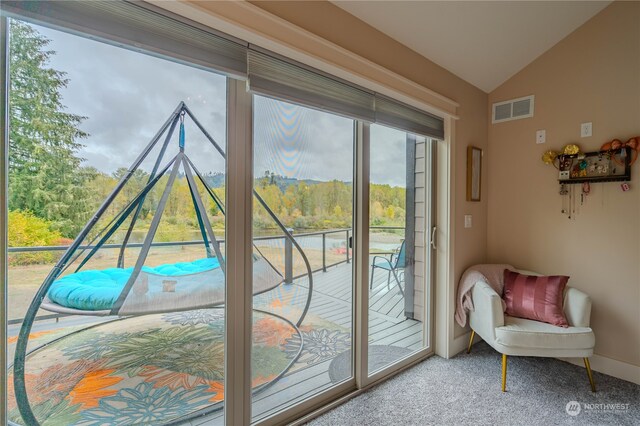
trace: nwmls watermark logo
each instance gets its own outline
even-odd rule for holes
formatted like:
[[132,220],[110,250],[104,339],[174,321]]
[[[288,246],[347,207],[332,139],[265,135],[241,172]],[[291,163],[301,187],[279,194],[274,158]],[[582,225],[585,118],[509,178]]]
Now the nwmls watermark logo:
[[577,416],[581,411],[581,407],[579,402],[575,401],[569,401],[566,406],[565,409],[568,415],[573,416]]
[[581,404],[576,401],[570,401],[566,404],[565,409],[566,413],[571,416],[578,416],[582,412],[596,411],[605,412],[621,412],[628,411],[630,404],[628,403],[587,403]]

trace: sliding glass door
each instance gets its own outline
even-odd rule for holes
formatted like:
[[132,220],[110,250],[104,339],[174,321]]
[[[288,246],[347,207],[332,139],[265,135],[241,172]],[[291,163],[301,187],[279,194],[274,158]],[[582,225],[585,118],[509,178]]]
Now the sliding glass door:
[[291,405],[312,397],[352,377],[353,264],[350,243],[353,214],[353,175],[354,121],[331,114],[254,94],[253,101],[254,188],[253,221],[254,256],[256,260],[253,270],[252,385],[253,390],[252,413],[254,421],[281,412]]
[[368,269],[369,274],[368,353],[368,370],[369,375],[394,364],[427,346],[429,321],[427,309],[430,292],[431,260],[432,252],[427,238],[432,225],[430,217],[432,186],[431,139],[376,124],[370,126],[369,248]]
[[433,205],[433,140],[420,134],[443,137],[442,119],[208,29],[145,4],[134,2],[6,2],[2,18],[8,63],[0,62],[7,81],[5,124],[8,166],[0,168],[9,193],[0,219],[8,215],[7,250],[1,254],[9,276],[1,285],[9,302],[3,323],[8,321],[6,379],[8,419],[15,424],[217,424],[282,423],[331,399],[366,385],[427,354],[430,349]]

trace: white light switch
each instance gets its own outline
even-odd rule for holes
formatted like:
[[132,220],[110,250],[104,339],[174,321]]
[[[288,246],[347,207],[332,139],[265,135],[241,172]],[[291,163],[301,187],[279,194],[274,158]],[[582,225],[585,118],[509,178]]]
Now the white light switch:
[[472,226],[472,215],[465,215],[464,218],[464,227],[467,228],[471,228]]
[[581,126],[581,137],[591,137],[592,135],[592,122],[587,122],[589,123],[582,123]]
[[536,144],[542,144],[546,143],[546,130],[540,130],[536,131]]

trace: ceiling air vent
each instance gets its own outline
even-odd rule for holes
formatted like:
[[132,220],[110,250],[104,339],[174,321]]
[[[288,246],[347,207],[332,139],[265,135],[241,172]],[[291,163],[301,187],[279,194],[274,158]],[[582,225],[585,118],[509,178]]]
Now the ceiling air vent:
[[496,123],[532,117],[534,112],[534,95],[524,97],[501,102],[494,103],[492,108],[493,112],[493,116],[492,123]]

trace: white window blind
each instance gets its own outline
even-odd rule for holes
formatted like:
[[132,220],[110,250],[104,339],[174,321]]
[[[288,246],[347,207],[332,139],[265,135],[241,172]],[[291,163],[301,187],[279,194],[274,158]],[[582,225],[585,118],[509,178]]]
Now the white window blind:
[[444,123],[442,118],[429,114],[407,105],[378,94],[376,94],[376,102],[375,107],[376,113],[375,122],[416,134],[440,139],[444,139]]
[[148,4],[115,0],[107,1],[16,1],[2,0],[3,13],[77,32],[89,37],[117,44],[127,48],[151,53],[239,78],[248,78],[248,87],[251,92],[281,99],[306,106],[373,123],[378,123],[413,133],[440,139],[444,137],[443,119],[335,77],[253,46],[249,47],[248,43],[208,30],[193,22],[185,23],[183,19]]
[[156,11],[150,6],[121,1],[3,1],[2,8],[5,12],[34,21],[78,32],[93,38],[113,43],[136,50],[141,50],[233,76],[242,77],[246,76],[246,54],[247,46],[196,26],[186,24]]
[[280,99],[349,117],[372,122],[375,117],[374,105],[375,101],[374,93],[367,91],[296,64],[255,50],[248,50],[248,74],[249,88],[251,92]]
[[248,77],[249,87],[252,92],[266,96],[273,97],[373,123],[377,123],[400,129],[408,132],[440,139],[444,138],[444,124],[442,118],[426,113],[410,106],[327,75],[321,72],[262,51],[255,50],[252,45],[248,52]]

